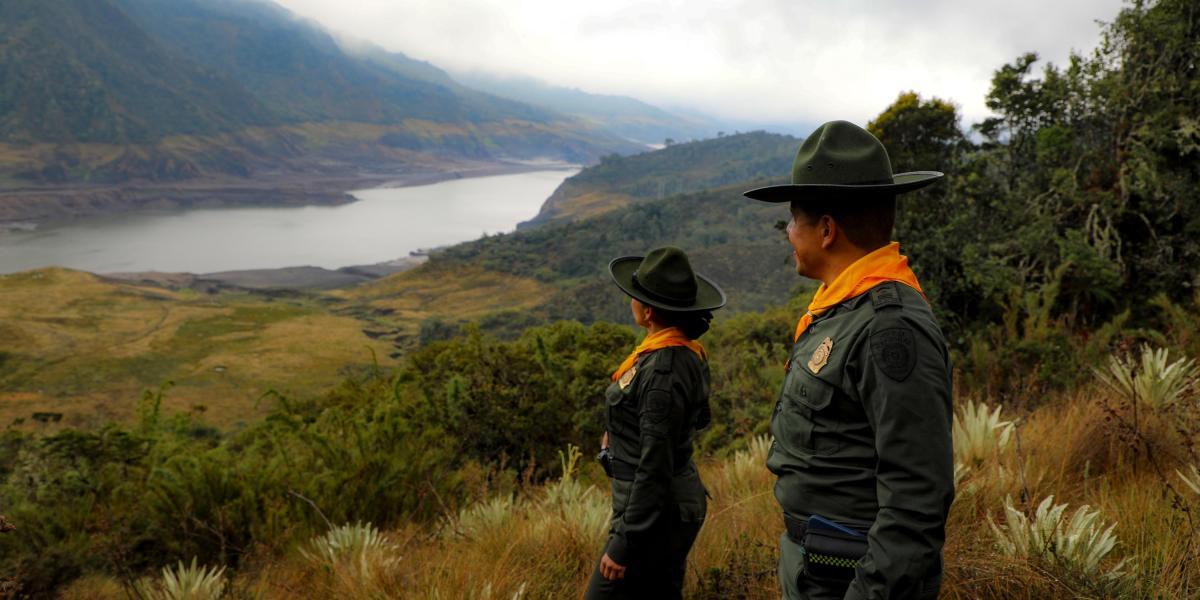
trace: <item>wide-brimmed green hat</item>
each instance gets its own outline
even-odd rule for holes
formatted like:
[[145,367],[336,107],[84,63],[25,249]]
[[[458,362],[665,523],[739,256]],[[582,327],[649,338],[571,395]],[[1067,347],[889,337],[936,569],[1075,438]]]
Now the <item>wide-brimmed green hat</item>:
[[651,250],[646,256],[629,256],[613,259],[609,265],[610,274],[618,287],[628,295],[652,307],[681,312],[718,309],[726,304],[725,294],[715,283],[693,271],[688,258],[682,249],[670,245]]
[[929,185],[944,175],[936,171],[917,171],[893,174],[890,160],[882,143],[868,131],[848,121],[831,121],[820,126],[802,143],[793,163],[792,183],[758,188],[744,193],[745,197],[768,202],[786,202],[830,193],[869,196],[904,193]]

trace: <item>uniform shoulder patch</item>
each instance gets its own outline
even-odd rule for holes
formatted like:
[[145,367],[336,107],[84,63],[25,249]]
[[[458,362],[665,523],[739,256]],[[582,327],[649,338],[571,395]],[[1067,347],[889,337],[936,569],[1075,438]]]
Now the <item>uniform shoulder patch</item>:
[[895,282],[890,281],[876,286],[870,290],[870,298],[875,309],[891,306],[901,306],[900,294]]
[[886,375],[897,381],[904,381],[911,373],[916,363],[916,346],[913,332],[906,327],[892,327],[877,331],[871,335],[870,342],[871,353],[875,366]]

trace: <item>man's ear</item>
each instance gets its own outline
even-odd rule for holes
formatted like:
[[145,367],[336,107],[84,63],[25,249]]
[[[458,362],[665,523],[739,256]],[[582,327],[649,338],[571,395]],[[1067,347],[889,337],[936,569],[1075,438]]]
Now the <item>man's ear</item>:
[[818,232],[821,237],[821,248],[827,250],[831,249],[840,233],[836,221],[829,215],[823,215],[818,222]]

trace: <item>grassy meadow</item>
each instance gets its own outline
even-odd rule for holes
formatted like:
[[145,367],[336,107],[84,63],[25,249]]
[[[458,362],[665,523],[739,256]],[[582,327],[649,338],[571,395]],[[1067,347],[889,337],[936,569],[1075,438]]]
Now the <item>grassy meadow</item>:
[[[0,452],[0,598],[563,598],[581,593],[603,538],[609,498],[600,470],[590,459],[603,429],[602,397],[611,370],[637,341],[625,301],[606,278],[608,259],[670,242],[687,249],[699,271],[722,283],[731,300],[703,340],[711,355],[713,424],[698,437],[696,457],[714,499],[688,568],[688,596],[698,598],[775,598],[774,562],[781,521],[764,463],[768,427],[793,329],[813,290],[794,276],[779,225],[787,211],[739,197],[789,160],[782,137],[747,133],[603,161],[577,175],[539,226],[439,250],[421,267],[353,288],[323,292],[197,291],[121,283],[59,268],[0,276]],[[867,127],[885,143],[896,171],[936,168],[948,174],[940,184],[904,197],[895,228],[945,333],[954,366],[956,497],[947,526],[943,596],[950,598],[1200,598],[1200,345],[1200,100],[1200,8],[1186,0],[1132,2],[1102,26],[1100,48],[1063,66],[1040,65],[1032,52],[996,69],[986,103],[996,116],[964,132],[953,103],[905,91]],[[721,148],[742,150],[727,173],[687,167],[724,156]]]
[[[1015,411],[980,405],[967,389],[957,395],[955,456],[960,479],[946,532],[944,598],[1191,598],[1200,592],[1199,538],[1200,478],[1191,468],[1200,413],[1196,363],[1181,358],[1158,396],[1129,394],[1112,380],[1123,368],[1142,384],[1163,383],[1164,370],[1104,366],[1083,385],[1037,399],[1037,408]],[[604,476],[590,459],[592,448],[560,450],[558,476],[544,484],[484,496],[455,510],[444,507],[427,523],[407,523],[380,531],[367,524],[331,523],[330,532],[297,541],[269,559],[248,561],[248,568],[213,579],[233,598],[560,598],[581,596],[605,534],[610,507]],[[724,453],[709,454],[701,464],[702,477],[712,496],[707,521],[689,558],[688,598],[778,598],[774,567],[781,521],[771,490],[774,479],[763,467],[770,442],[766,436],[747,436]],[[124,598],[127,590],[116,580],[92,576],[67,587],[64,598]],[[1006,514],[1039,515],[1038,506],[1052,496],[1051,506],[1066,505],[1061,511],[1025,523]],[[1016,531],[1026,531],[1026,543],[1007,551],[1001,543]],[[1041,531],[1045,538],[1028,542],[1029,533]],[[139,585],[157,585],[151,578]]]
[[[59,268],[47,268],[0,276],[0,422],[24,428],[95,427],[109,421],[129,422],[144,391],[173,381],[166,411],[205,413],[209,422],[224,427],[255,420],[267,413],[256,400],[270,389],[299,394],[327,389],[341,380],[349,370],[371,365],[373,355],[386,364],[393,345],[364,335],[364,321],[330,312],[329,299],[301,294],[274,296],[234,291],[211,294],[111,281],[88,273]],[[58,415],[35,420],[34,413]]]

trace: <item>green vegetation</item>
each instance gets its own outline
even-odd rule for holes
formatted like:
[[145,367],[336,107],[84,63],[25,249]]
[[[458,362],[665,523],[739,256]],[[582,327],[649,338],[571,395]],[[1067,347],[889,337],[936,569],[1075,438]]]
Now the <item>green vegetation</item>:
[[272,295],[231,291],[201,295],[156,287],[109,281],[90,274],[57,267],[0,276],[0,423],[30,428],[33,413],[55,413],[63,425],[91,429],[111,420],[127,422],[133,417],[140,392],[169,380],[175,384],[166,406],[168,412],[205,412],[213,425],[225,427],[260,418],[266,411],[255,399],[270,388],[283,389],[292,394],[314,395],[337,384],[347,371],[369,367],[373,352],[388,366],[393,346],[385,339],[373,339],[363,330],[376,331],[377,323],[338,313],[327,297],[302,294]]
[[[610,370],[636,340],[633,330],[604,321],[627,321],[625,302],[605,280],[603,258],[674,241],[694,253],[697,268],[727,285],[734,302],[704,339],[712,354],[714,426],[698,440],[702,472],[714,499],[691,560],[688,593],[695,598],[774,597],[773,549],[780,525],[764,463],[765,431],[792,327],[807,297],[794,292],[785,242],[772,227],[781,210],[740,199],[745,182],[632,205],[597,217],[488,238],[439,252],[423,268],[288,307],[205,308],[203,296],[168,298],[195,312],[169,329],[219,346],[316,315],[320,302],[344,320],[372,320],[408,353],[351,370],[336,387],[317,394],[260,393],[265,419],[238,428],[216,429],[196,412],[163,410],[176,390],[147,393],[128,422],[85,430],[48,423],[6,430],[0,438],[0,571],[31,596],[120,597],[173,564],[193,564],[227,576],[232,597],[573,596],[582,591],[601,541],[606,508],[599,468],[579,458],[598,441],[600,394]],[[902,203],[900,234],[948,334],[956,367],[956,498],[947,528],[945,594],[949,597],[1195,597],[1200,587],[1200,385],[1193,362],[1200,357],[1200,246],[1194,114],[1200,114],[1195,72],[1200,22],[1191,1],[1162,0],[1128,7],[1108,26],[1101,52],[1031,76],[1032,56],[998,69],[989,99],[999,118],[980,127],[981,145],[957,133],[953,105],[905,93],[870,125],[891,145],[898,168],[942,168],[949,180]],[[51,270],[0,279],[6,317],[3,373],[31,375],[40,351],[69,344],[54,333],[68,330],[96,344],[108,323],[145,323],[144,299],[87,301],[100,283],[85,280],[58,295],[70,273]],[[257,345],[260,363],[296,355]],[[302,363],[273,381],[289,382],[310,367]],[[325,345],[300,335],[304,351]]]
[[[609,369],[636,340],[627,327],[563,322],[527,329],[520,339],[504,343],[475,331],[418,349],[398,369],[371,369],[312,402],[269,395],[270,416],[240,432],[220,433],[189,415],[166,416],[158,394],[147,394],[134,425],[42,435],[7,432],[0,441],[4,468],[0,504],[17,529],[0,536],[0,569],[16,575],[27,593],[48,593],[87,573],[107,573],[118,590],[179,561],[229,569],[234,597],[246,594],[366,597],[402,593],[491,589],[508,597],[522,588],[534,597],[579,593],[595,557],[607,509],[598,466],[559,455],[566,444],[592,448],[599,434],[598,402]],[[1005,422],[996,411],[964,402],[957,417],[974,441],[956,448],[960,481],[947,550],[947,587],[953,594],[996,595],[1019,588],[1029,595],[1189,595],[1200,583],[1200,573],[1187,558],[1197,552],[1194,513],[1200,503],[1181,474],[1200,462],[1190,446],[1200,433],[1200,406],[1194,393],[1153,410],[1098,380],[1032,399]],[[751,597],[769,597],[774,584],[771,551],[778,519],[762,457],[740,450],[765,427],[781,371],[778,360],[795,311],[780,310],[723,320],[706,340],[713,352],[715,427],[701,439],[702,468],[715,500],[695,555],[689,587],[698,597],[721,597],[732,589],[746,589]],[[1047,555],[1025,543],[1003,555],[1005,541],[1015,544],[1020,526],[1069,546]],[[1052,494],[1060,504],[1090,509],[1036,511],[1036,504]],[[1181,330],[1158,331],[1171,352],[1179,352]],[[106,588],[93,580],[80,580],[76,591],[85,596]],[[387,532],[381,538],[368,526],[338,528],[338,524],[368,522]],[[983,398],[980,388],[964,387],[958,398]],[[498,569],[506,555],[529,567]],[[1079,541],[1053,537],[1057,531],[1085,533]],[[1118,338],[1125,341],[1145,335],[1130,329]],[[976,368],[997,368],[995,356]],[[1199,305],[1173,308],[1200,314]]]
[[[459,158],[553,157],[587,163],[606,153],[635,151],[640,147],[571,117],[462,87],[433,66],[376,48],[359,54],[346,51],[327,33],[273,4],[248,0],[203,1],[199,0],[8,0],[0,7],[0,171],[2,178],[47,183],[80,182],[113,183],[130,179],[175,180],[215,174],[246,175],[258,168],[288,166],[301,172],[303,159],[367,155],[383,163],[419,163],[412,151]],[[321,125],[340,130],[321,134]]]
[[204,133],[273,122],[264,105],[231,79],[205,69],[157,43],[107,0],[14,0],[3,3],[0,14],[0,78],[0,140],[8,142],[140,142],[168,135]]
[[782,179],[789,173],[799,141],[790,136],[760,132],[751,132],[668,146],[660,150],[624,157],[614,154],[603,157],[598,165],[591,166],[565,181],[546,202],[537,216],[525,226],[580,219],[604,213],[644,200],[656,200],[681,194],[763,179]]

